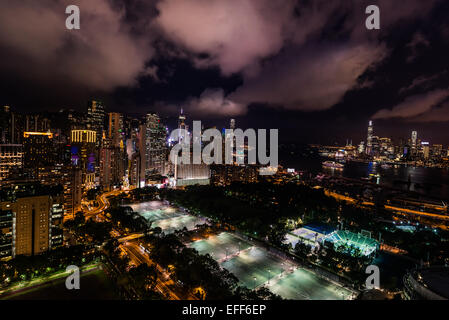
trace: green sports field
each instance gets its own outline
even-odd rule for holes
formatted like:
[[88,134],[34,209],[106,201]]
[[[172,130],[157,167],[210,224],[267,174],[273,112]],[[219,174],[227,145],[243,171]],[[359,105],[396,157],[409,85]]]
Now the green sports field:
[[262,286],[266,286],[274,293],[278,294],[285,299],[302,300],[310,299],[313,300],[338,300],[351,298],[352,292],[320,277],[311,271],[302,268],[288,260],[272,255],[262,248],[253,245],[247,241],[242,240],[233,234],[224,232],[216,236],[213,236],[205,240],[195,241],[189,245],[203,254],[209,254],[216,260],[220,262],[221,266],[234,274],[239,280],[241,285],[245,286],[252,289]]

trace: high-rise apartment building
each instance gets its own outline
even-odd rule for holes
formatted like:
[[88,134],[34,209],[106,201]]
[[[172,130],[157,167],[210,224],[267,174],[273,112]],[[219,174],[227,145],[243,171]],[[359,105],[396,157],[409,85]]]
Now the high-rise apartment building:
[[114,187],[120,185],[123,180],[125,174],[125,170],[126,160],[125,158],[126,154],[122,148],[112,146],[110,140],[108,141],[104,141],[104,144],[100,152],[100,183],[102,187],[106,190],[110,190]]
[[95,143],[97,147],[100,147],[102,139],[103,133],[105,130],[105,123],[106,117],[105,108],[102,102],[93,100],[89,102],[87,112],[87,117],[86,122],[88,129],[96,132],[96,141]]
[[104,134],[99,156],[100,162],[100,184],[105,190],[109,190],[113,187],[120,185],[126,173],[127,165],[127,158],[125,140],[125,130],[123,118],[123,115],[118,113],[108,113],[108,129],[107,138]]
[[97,163],[99,162],[97,160],[96,143],[97,145],[96,136],[97,138],[96,131],[90,130],[71,130],[71,155],[72,165],[80,169],[81,169],[83,178],[83,186],[87,188],[91,188],[95,186],[96,182],[95,176],[96,172]]
[[443,146],[440,144],[433,144],[432,147],[431,153],[433,158],[438,159],[443,155]]
[[146,146],[146,124],[140,124],[139,127],[138,131],[137,144],[137,151],[139,154],[140,167],[140,171],[139,175],[140,179],[139,183],[140,187],[144,187],[145,186],[146,176],[146,151],[147,153]]
[[211,184],[224,186],[236,182],[254,183],[258,181],[259,173],[259,166],[255,165],[224,165],[215,164],[210,166]]
[[123,115],[119,113],[109,113],[108,116],[109,119],[108,124],[108,138],[111,140],[112,146],[117,147],[123,147],[125,133],[124,130]]
[[0,144],[0,181],[4,180],[8,177],[10,173],[23,168],[23,148],[21,144]]
[[19,114],[14,113],[9,105],[2,108],[0,108],[0,144],[22,144],[23,134],[25,130],[24,120],[24,116]]
[[41,167],[45,167],[54,165],[57,159],[56,150],[53,141],[53,133],[49,132],[24,132],[23,141],[24,161],[24,165],[26,169],[36,170]]
[[430,146],[429,142],[422,142],[421,145],[423,158],[426,160],[428,160],[430,157]]
[[80,169],[72,167],[67,167],[63,172],[61,178],[61,182],[63,186],[64,190],[64,214],[74,215],[78,209],[81,205],[82,195],[82,188],[83,182],[82,177],[82,173]]
[[13,258],[20,255],[32,256],[46,252],[63,244],[63,231],[62,226],[64,213],[63,200],[63,193],[61,187],[44,187],[35,183],[24,183],[22,184],[0,189],[0,258],[3,259]]
[[146,175],[151,174],[158,173],[164,175],[166,170],[165,169],[166,164],[168,156],[167,155],[167,149],[166,145],[167,131],[161,122],[159,116],[156,114],[147,114],[146,119],[146,144],[145,146],[146,150],[146,154],[145,158],[146,162]]

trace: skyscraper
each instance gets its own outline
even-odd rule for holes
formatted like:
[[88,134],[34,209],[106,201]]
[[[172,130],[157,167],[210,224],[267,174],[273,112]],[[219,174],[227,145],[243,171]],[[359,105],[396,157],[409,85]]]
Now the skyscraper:
[[99,166],[96,154],[96,132],[92,130],[71,130],[71,145],[72,161],[72,165],[81,169],[83,178],[83,186],[89,188],[94,187],[95,183],[95,176],[97,165],[99,169]]
[[417,131],[412,131],[411,139],[412,143],[412,147],[416,148],[417,143],[417,139],[418,135]]
[[9,106],[5,106],[0,109],[0,143],[7,144],[21,144],[23,139],[24,125],[24,116],[14,113]]
[[421,143],[422,147],[422,151],[423,157],[425,160],[428,160],[430,156],[430,143],[428,142],[423,142]]
[[146,157],[145,155],[146,163],[146,173],[150,174],[154,173],[165,174],[165,169],[167,154],[166,140],[167,134],[166,128],[162,124],[158,115],[156,114],[147,114],[146,119]]
[[22,184],[10,186],[0,190],[0,258],[13,258],[18,255],[36,255],[50,250],[63,244],[63,231],[62,226],[64,213],[63,202],[63,189],[60,187],[44,187],[38,184],[32,183],[22,183]]
[[373,126],[373,121],[370,120],[369,123],[367,137],[366,153],[369,155],[371,155],[373,150],[373,135],[374,131]]
[[105,121],[106,117],[105,108],[102,102],[93,100],[88,104],[87,117],[86,122],[88,129],[92,130],[96,132],[96,146],[98,147],[101,145],[102,137],[105,125]]
[[230,122],[230,129],[234,130],[235,129],[235,125],[236,123],[235,119],[231,119]]
[[124,139],[124,132],[123,115],[119,113],[109,113],[108,116],[109,116],[108,137],[111,141],[112,142],[112,146],[116,147],[120,147],[121,143]]
[[[186,117],[183,112],[183,111],[182,107],[181,110],[180,114],[178,118],[178,129],[181,130],[187,130],[187,127],[185,123]],[[180,132],[178,138],[178,143],[181,143],[185,138],[185,132]]]
[[436,159],[436,160],[440,158],[443,154],[443,146],[440,144],[433,144],[431,150],[432,157]]
[[0,182],[6,179],[12,171],[23,168],[23,149],[22,145],[18,144],[0,144]]
[[42,167],[48,167],[54,165],[57,160],[57,156],[54,144],[53,143],[53,133],[49,132],[24,132],[23,140],[24,142],[24,164],[25,168],[35,171]]

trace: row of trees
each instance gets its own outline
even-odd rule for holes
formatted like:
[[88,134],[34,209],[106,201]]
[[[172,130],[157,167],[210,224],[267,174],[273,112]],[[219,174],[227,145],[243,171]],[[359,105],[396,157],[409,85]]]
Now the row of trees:
[[109,222],[97,222],[92,219],[86,220],[84,213],[80,211],[75,214],[75,218],[64,223],[64,227],[72,233],[78,243],[95,243],[100,244],[111,238],[110,233],[113,227],[113,225]]
[[138,213],[133,211],[132,207],[126,206],[128,207],[117,206],[113,206],[106,211],[106,215],[110,220],[114,226],[126,232],[143,232],[149,229],[150,223],[143,217]]
[[65,270],[66,267],[70,265],[75,265],[79,266],[91,262],[99,257],[99,254],[91,247],[83,245],[75,245],[77,246],[65,247],[61,247],[43,254],[35,256],[18,256],[7,262],[0,262],[0,283],[7,283],[11,284],[20,281],[25,281],[44,276],[48,276],[57,271]]

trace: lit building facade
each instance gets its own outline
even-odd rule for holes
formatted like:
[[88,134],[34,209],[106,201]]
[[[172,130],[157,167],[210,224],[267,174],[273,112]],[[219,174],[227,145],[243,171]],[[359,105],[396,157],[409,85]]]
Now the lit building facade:
[[42,167],[46,167],[54,165],[57,159],[56,149],[53,142],[53,133],[49,132],[29,132],[25,131],[23,135],[24,166],[26,168],[35,171]]
[[200,184],[201,185],[206,185],[210,184],[210,180],[211,174],[209,165],[203,164],[178,164],[176,172],[176,186],[178,187],[183,186]]
[[166,173],[166,163],[168,158],[167,151],[166,141],[167,137],[167,130],[163,125],[158,115],[154,114],[147,114],[146,119],[145,151],[145,167],[147,176],[153,174],[157,173],[163,175]]
[[372,155],[373,149],[373,133],[374,135],[373,121],[370,120],[369,122],[367,136],[366,153],[366,154],[371,155]]
[[5,180],[9,175],[12,172],[19,169],[19,170],[23,168],[23,149],[22,145],[18,144],[0,144],[0,181]]
[[109,119],[108,124],[109,122],[108,129],[108,138],[111,140],[112,146],[116,147],[120,147],[122,144],[123,146],[124,134],[123,115],[119,113],[109,113],[108,115]]
[[52,249],[63,245],[63,230],[62,226],[64,214],[63,197],[62,188],[56,187],[45,187],[35,184],[23,184],[0,190],[0,259],[6,259],[13,258],[20,255],[32,256],[46,252]]
[[102,141],[103,131],[105,131],[105,123],[106,117],[105,108],[102,102],[93,100],[88,103],[87,116],[86,123],[89,129],[95,132],[96,136],[95,143],[96,147],[100,147],[101,141]]
[[71,155],[72,165],[77,168],[81,169],[83,177],[83,185],[87,188],[91,188],[95,186],[96,182],[95,176],[96,174],[96,163],[97,165],[96,152],[97,136],[95,131],[91,130],[71,130]]
[[254,183],[258,181],[259,173],[259,166],[255,165],[221,165],[218,164],[210,166],[211,176],[211,184],[218,185],[222,186],[231,184],[233,182],[237,182]]
[[13,112],[9,106],[5,106],[0,109],[0,144],[22,144],[23,135],[24,127],[23,120],[23,116],[17,114]]

